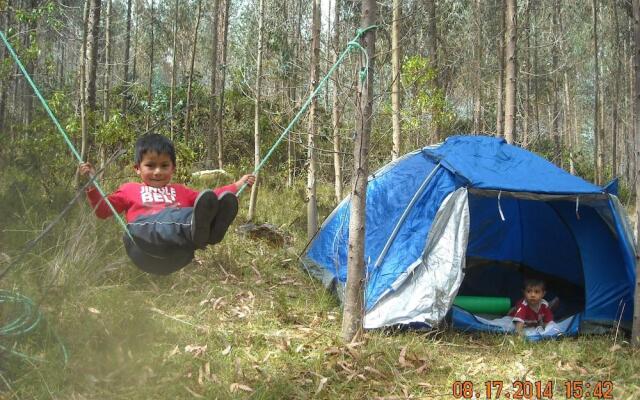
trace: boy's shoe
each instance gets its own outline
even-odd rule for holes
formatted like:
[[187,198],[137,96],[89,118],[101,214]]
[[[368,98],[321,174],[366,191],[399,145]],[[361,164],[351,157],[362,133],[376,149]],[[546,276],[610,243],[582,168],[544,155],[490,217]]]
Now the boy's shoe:
[[227,232],[228,228],[235,218],[238,212],[238,200],[235,194],[229,192],[225,192],[220,195],[218,202],[219,204],[219,210],[213,222],[210,227],[210,234],[208,242],[210,244],[215,244],[221,242]]
[[203,190],[198,196],[194,204],[191,222],[191,238],[196,248],[204,248],[208,241],[210,233],[210,228],[215,217],[218,212],[219,204],[218,198],[212,190]]

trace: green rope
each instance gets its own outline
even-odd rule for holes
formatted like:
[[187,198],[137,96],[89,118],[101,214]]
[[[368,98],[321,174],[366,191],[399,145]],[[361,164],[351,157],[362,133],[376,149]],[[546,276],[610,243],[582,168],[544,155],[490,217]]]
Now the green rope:
[[[0,290],[0,304],[15,304],[19,309],[13,320],[7,322],[4,326],[0,326],[0,337],[13,337],[23,335],[32,332],[44,318],[38,307],[31,299],[19,293],[10,291]],[[42,359],[33,357],[4,346],[0,344],[0,350],[5,351],[23,359],[39,361],[43,361]],[[63,355],[65,365],[68,361],[68,352],[62,341],[56,333],[52,331],[61,348]]]
[[[40,101],[51,119],[54,123],[67,145],[80,164],[84,162],[63,128],[56,117],[23,65],[4,33],[4,32],[0,30],[0,37],[4,43],[16,64]],[[115,209],[100,186],[95,180],[94,185],[111,210],[115,218],[122,227],[128,236],[133,240],[125,222]]]
[[[368,55],[365,50],[358,41],[367,31],[377,28],[377,24],[362,29],[358,29],[356,35],[352,40],[348,42],[345,49],[315,89],[307,99],[298,112],[258,165],[252,173],[256,176],[260,170],[283,140],[288,136],[289,132],[307,110],[313,100],[319,93],[329,78],[352,50],[356,49],[361,51],[365,57],[365,65],[360,72],[360,78],[362,83],[366,79],[369,68],[369,60]],[[247,185],[245,182],[237,193],[238,197],[243,192]]]

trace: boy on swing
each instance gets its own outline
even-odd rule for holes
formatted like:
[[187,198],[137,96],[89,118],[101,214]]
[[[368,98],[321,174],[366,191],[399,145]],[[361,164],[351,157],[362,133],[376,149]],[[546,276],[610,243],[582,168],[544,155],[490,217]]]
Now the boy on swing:
[[[158,134],[148,134],[139,138],[135,145],[135,163],[134,168],[143,183],[131,182],[121,185],[116,191],[109,195],[108,199],[118,213],[124,213],[130,235],[125,233],[123,238],[126,252],[135,265],[146,272],[163,275],[169,274],[183,268],[193,259],[195,250],[220,242],[237,214],[238,208],[237,192],[245,183],[250,186],[255,183],[255,175],[245,175],[233,184],[199,192],[180,184],[170,183],[176,167],[175,149],[173,143],[165,136]],[[103,219],[113,215],[111,210],[95,187],[91,186],[87,191],[87,197],[97,216]],[[95,175],[95,170],[90,163],[84,163],[79,166],[79,174],[88,177]]]

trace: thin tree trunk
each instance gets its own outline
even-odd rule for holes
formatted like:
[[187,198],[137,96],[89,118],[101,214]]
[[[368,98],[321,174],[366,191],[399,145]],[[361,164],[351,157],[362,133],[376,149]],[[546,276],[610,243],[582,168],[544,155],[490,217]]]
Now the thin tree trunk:
[[[295,165],[296,149],[295,145],[296,143],[289,134],[287,149],[287,167],[288,173],[287,186],[289,187],[293,186],[293,182],[295,174]],[[294,42],[294,60],[298,62],[301,46],[300,42],[301,38],[302,12],[302,0],[297,0],[297,19]],[[290,98],[294,105],[297,104],[297,93],[298,77],[297,70],[294,68],[292,72],[289,85],[290,85]]]
[[611,169],[613,178],[618,177],[618,168],[620,160],[618,158],[618,127],[619,117],[620,87],[621,87],[620,82],[624,75],[623,66],[623,58],[620,33],[620,29],[618,15],[618,7],[616,1],[612,1],[611,6],[614,12],[614,25],[616,46],[617,70],[614,79],[614,91],[612,105],[613,110],[612,115],[612,146]]
[[90,0],[89,16],[87,34],[87,45],[86,50],[87,54],[86,89],[86,100],[90,121],[94,118],[93,114],[96,109],[96,83],[98,60],[99,28],[101,7],[101,0]]
[[482,39],[483,31],[482,27],[484,22],[482,18],[482,0],[474,0],[474,20],[475,30],[474,53],[475,69],[474,98],[473,133],[477,133],[482,132],[484,129],[482,121],[482,58],[483,54]]
[[[178,30],[179,8],[179,0],[175,0],[174,7],[173,39],[172,46],[172,71],[171,76],[170,99],[169,109],[170,117],[170,136],[173,141],[175,132],[175,122],[174,117],[175,99],[177,72],[177,36]],[[217,30],[215,23],[214,25],[214,30]],[[214,45],[214,54],[215,52],[215,43]]]
[[222,141],[223,137],[223,122],[224,100],[226,73],[228,31],[229,23],[229,12],[231,0],[225,0],[225,6],[222,31],[222,44],[221,61],[222,67],[221,71],[220,98],[217,119],[217,134],[218,156],[218,165],[221,170],[223,167],[223,145]]
[[[83,15],[83,31],[81,53],[80,76],[80,105],[81,139],[80,157],[85,161],[88,145],[87,108],[86,85],[87,57],[87,51],[89,11],[91,6],[91,0],[86,0]],[[76,173],[76,181],[74,185],[77,186],[77,180],[78,176]]]
[[507,13],[506,28],[507,30],[506,63],[505,113],[505,140],[512,145],[516,139],[516,122],[517,106],[516,102],[517,80],[517,57],[516,53],[517,45],[517,9],[516,0],[507,0]]
[[[347,343],[356,339],[362,331],[364,311],[365,262],[364,258],[365,244],[366,197],[368,172],[369,141],[371,130],[371,124],[373,101],[375,38],[375,30],[368,30],[362,38],[363,46],[369,57],[369,67],[366,80],[359,85],[357,103],[360,109],[354,146],[354,166],[350,207],[348,267],[345,294],[342,329],[342,337]],[[362,18],[361,27],[367,27],[375,25],[377,18],[376,0],[362,0]]]
[[497,91],[496,122],[496,135],[500,137],[504,137],[504,105],[503,101],[504,97],[504,86],[505,52],[504,40],[505,36],[506,0],[498,0],[498,4],[502,4],[501,11],[500,32],[498,42],[498,80]]
[[[254,169],[257,169],[261,159],[260,150],[260,125],[262,81],[262,65],[264,33],[264,0],[259,0],[258,31],[257,57],[256,68],[256,85],[255,92],[254,115]],[[256,213],[259,177],[252,187],[247,219],[251,222],[254,218]]]
[[559,94],[560,90],[558,81],[559,71],[559,66],[558,55],[561,51],[561,27],[559,22],[560,6],[559,0],[555,0],[554,5],[554,10],[552,15],[553,31],[556,38],[554,41],[552,53],[553,88],[553,94],[552,105],[553,103],[552,135],[555,146],[555,157],[556,163],[562,167],[560,127],[560,117]]
[[218,65],[217,55],[218,51],[218,37],[220,0],[214,0],[212,14],[212,25],[211,40],[212,46],[211,61],[211,78],[210,101],[209,124],[207,146],[207,167],[213,167],[215,156],[216,125],[216,112],[217,108],[216,103],[216,85]]
[[[437,94],[440,90],[440,74],[438,58],[437,26],[436,5],[436,0],[427,0],[425,3],[428,22],[427,21],[428,37],[428,48],[431,68],[435,71],[435,77],[433,80],[433,89]],[[435,142],[441,142],[441,127],[439,122],[441,110],[440,104],[436,104],[432,109],[432,126],[434,133]]]
[[602,182],[602,172],[600,162],[600,147],[601,147],[599,130],[600,130],[600,86],[599,81],[600,77],[599,62],[598,30],[597,24],[598,18],[598,7],[597,0],[593,0],[592,4],[593,20],[593,32],[594,38],[593,42],[594,48],[594,56],[595,66],[594,71],[595,75],[594,84],[595,95],[594,112],[594,151],[595,183],[599,186]]
[[393,0],[392,41],[392,91],[391,95],[392,107],[393,145],[392,152],[392,160],[398,159],[401,151],[402,143],[400,112],[402,107],[401,100],[401,60],[402,58],[400,44],[400,24],[402,20],[402,5],[400,0]]
[[[633,0],[632,7],[633,7],[634,41],[634,85],[635,91],[633,101],[633,123],[635,134],[635,166],[640,165],[640,67],[640,0]],[[640,258],[636,258],[636,280],[634,302],[634,315],[632,329],[632,345],[636,347],[640,346]],[[640,221],[640,196],[637,194],[640,193],[640,181],[636,180],[635,184],[636,198],[636,221]],[[637,251],[640,255],[640,246],[637,245]],[[636,176],[640,172],[636,171]]]
[[[307,186],[306,190],[307,198],[307,237],[310,241],[317,231],[318,223],[317,207],[316,188],[316,176],[317,164],[315,148],[315,144],[317,132],[317,100],[314,96],[311,103],[309,113],[308,154],[307,160],[308,160]],[[318,85],[320,52],[320,13],[321,7],[320,0],[313,0],[312,13],[312,38],[311,53],[310,76],[310,92],[314,92]]]
[[[23,122],[25,126],[30,126],[32,121],[33,109],[33,102],[34,96],[27,84],[23,79],[22,88],[23,86],[24,114],[24,118]],[[28,33],[24,37],[25,43],[24,48],[30,48],[32,41],[38,43],[37,33],[38,31],[37,27],[38,19],[32,18],[28,23]],[[37,60],[28,59],[25,65],[25,69],[30,76],[35,76],[35,71],[37,63]],[[29,8],[34,11],[38,8],[39,0],[31,0],[29,4]]]
[[[337,70],[333,79],[333,97],[332,101],[333,105],[332,114],[333,144],[334,154],[333,153],[334,175],[335,200],[338,204],[342,199],[343,184],[342,183],[342,165],[341,148],[340,127],[341,109],[340,111],[338,88],[339,74]],[[334,7],[334,15],[333,28],[334,32],[333,43],[334,50],[333,59],[333,63],[337,62],[340,51],[340,8],[342,3],[340,0],[336,0]],[[394,105],[393,123],[394,129],[394,148],[396,145],[396,123],[399,141],[399,116],[396,116],[395,109],[396,105]],[[396,86],[395,80],[401,78],[394,73],[394,79],[392,91],[392,103],[399,100],[394,97]],[[398,56],[397,52],[392,54],[392,64],[400,61],[394,58]],[[399,38],[396,31],[394,37],[392,32],[392,41]],[[394,25],[396,18],[394,15]],[[399,85],[397,89],[399,92]]]
[[[5,132],[5,114],[9,82],[9,79],[2,79],[0,82],[0,132]],[[11,2],[12,1],[8,0],[6,4],[6,8],[3,14],[3,31],[6,35],[10,25],[10,21],[9,10],[11,6]],[[4,45],[0,45],[0,63],[2,63],[7,55],[6,49]]]
[[123,70],[123,89],[121,94],[122,98],[122,105],[121,107],[123,115],[126,115],[128,106],[127,102],[128,92],[130,84],[129,77],[130,52],[131,38],[132,10],[132,0],[127,0],[127,11],[126,22],[125,43],[124,53]]
[[193,43],[190,61],[189,75],[188,82],[186,100],[186,110],[184,134],[184,140],[187,145],[189,142],[191,127],[191,106],[192,89],[194,68],[196,51],[197,49],[198,33],[201,17],[202,4],[202,0],[198,0],[198,7],[196,20],[196,24],[194,30],[193,39]]
[[109,97],[111,78],[111,14],[112,0],[107,0],[105,20],[105,67],[103,81],[104,90],[103,95],[103,121],[106,123],[109,119]]
[[[150,42],[149,65],[149,75],[148,79],[147,96],[147,109],[145,121],[145,128],[148,132],[149,128],[150,130],[152,109],[153,93],[154,60],[155,52],[155,41],[154,32],[155,18],[154,1],[156,0],[151,0],[150,17]],[[188,137],[188,133],[185,133],[185,137]]]

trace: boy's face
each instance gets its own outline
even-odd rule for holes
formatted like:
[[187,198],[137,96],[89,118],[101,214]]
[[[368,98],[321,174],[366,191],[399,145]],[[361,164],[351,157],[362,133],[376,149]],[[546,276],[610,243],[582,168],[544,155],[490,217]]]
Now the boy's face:
[[536,306],[540,304],[546,292],[542,285],[530,285],[525,288],[523,292],[524,292],[524,296],[528,304],[532,306]]
[[171,181],[173,173],[175,172],[175,167],[169,155],[164,153],[160,154],[156,152],[146,152],[143,156],[140,164],[134,166],[134,168],[144,183],[149,186],[159,188],[166,186]]

